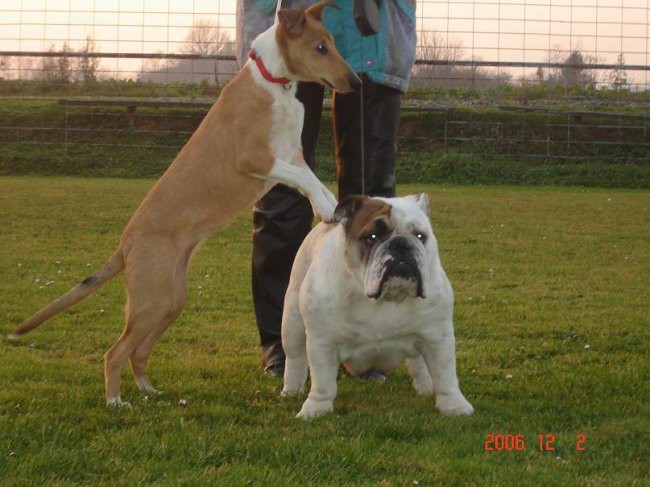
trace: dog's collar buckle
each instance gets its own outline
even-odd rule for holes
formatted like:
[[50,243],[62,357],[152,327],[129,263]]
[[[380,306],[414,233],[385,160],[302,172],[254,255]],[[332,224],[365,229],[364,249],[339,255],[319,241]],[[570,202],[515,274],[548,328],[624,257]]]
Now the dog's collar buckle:
[[255,62],[260,72],[264,79],[272,83],[277,84],[281,84],[286,91],[290,90],[292,86],[292,81],[285,77],[276,77],[271,74],[266,67],[263,62],[261,58],[255,53],[254,49],[250,49],[249,53],[249,57]]

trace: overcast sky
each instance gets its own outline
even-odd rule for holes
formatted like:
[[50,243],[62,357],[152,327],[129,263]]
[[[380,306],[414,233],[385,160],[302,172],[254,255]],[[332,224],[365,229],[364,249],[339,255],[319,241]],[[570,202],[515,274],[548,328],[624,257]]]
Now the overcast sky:
[[[463,44],[465,58],[477,57],[486,60],[515,61],[548,61],[550,51],[560,49],[567,51],[574,48],[597,55],[605,62],[615,62],[619,53],[624,53],[626,64],[650,65],[649,42],[650,0],[485,0],[465,1],[453,0],[437,1],[417,0],[417,27],[420,32],[435,30],[446,39]],[[199,19],[211,19],[227,29],[234,29],[236,0],[0,0],[0,50],[46,50],[53,45],[58,49],[65,41],[74,48],[79,46],[89,34],[95,38],[101,52],[178,52],[192,24]]]

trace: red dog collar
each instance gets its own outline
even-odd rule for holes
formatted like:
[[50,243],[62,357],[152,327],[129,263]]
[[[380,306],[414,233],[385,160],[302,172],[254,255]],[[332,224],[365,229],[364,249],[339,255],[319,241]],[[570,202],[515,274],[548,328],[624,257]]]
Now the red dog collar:
[[260,57],[258,57],[254,50],[250,49],[249,53],[249,57],[254,60],[262,76],[268,81],[272,83],[286,85],[291,83],[291,81],[285,77],[275,77],[268,71]]

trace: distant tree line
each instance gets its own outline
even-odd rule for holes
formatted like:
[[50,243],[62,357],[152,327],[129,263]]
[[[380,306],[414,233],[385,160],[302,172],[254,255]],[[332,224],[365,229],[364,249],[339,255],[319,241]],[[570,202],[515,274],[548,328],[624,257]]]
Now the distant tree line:
[[[429,31],[419,33],[416,57],[421,60],[442,61],[442,64],[419,64],[413,67],[412,80],[414,86],[476,87],[484,88],[513,83],[512,75],[504,70],[470,66],[460,66],[453,63],[465,59],[465,50],[460,40],[446,39],[437,32]],[[593,88],[606,85],[616,90],[629,89],[631,82],[625,69],[624,54],[618,55],[616,68],[607,72],[603,70],[595,69],[592,65],[604,62],[603,58],[583,52],[576,48],[567,53],[557,48],[549,52],[547,63],[542,63],[532,75],[521,77],[514,82],[521,84],[533,83],[583,88]],[[39,58],[0,58],[0,78],[9,71],[18,72],[22,79],[43,80],[60,84],[75,82],[95,83],[99,76],[100,59],[91,55],[98,50],[93,38],[90,34],[77,52],[85,53],[84,57],[72,56],[73,51],[66,41],[58,51],[52,44],[48,51],[58,55]],[[235,61],[225,60],[190,59],[176,60],[153,59],[143,61],[141,72],[136,76],[139,81],[165,84],[176,82],[196,83],[201,82],[222,84],[240,69]],[[218,23],[199,18],[189,31],[180,50],[182,54],[234,56],[234,42],[228,30],[220,27]]]
[[[235,61],[209,60],[168,60],[155,59],[144,62],[142,70],[137,80],[160,83],[181,82],[212,82],[218,84],[228,79],[240,69]],[[234,42],[228,30],[221,28],[218,23],[203,19],[198,19],[188,33],[180,50],[183,54],[206,55],[218,55],[231,56],[235,55]]]
[[2,71],[11,71],[18,72],[21,79],[41,80],[59,84],[65,84],[77,81],[88,83],[95,83],[98,79],[100,59],[92,55],[97,52],[97,46],[93,37],[88,35],[82,47],[77,51],[88,55],[83,57],[72,57],[73,50],[66,41],[58,51],[52,44],[47,51],[53,55],[45,57],[38,57],[4,58],[0,59],[0,77],[2,77]]
[[537,69],[533,77],[521,80],[522,82],[533,81],[540,84],[555,85],[560,85],[568,87],[589,88],[593,89],[600,85],[607,85],[611,88],[617,90],[630,89],[630,80],[625,69],[625,59],[622,53],[617,56],[616,67],[608,72],[594,68],[592,65],[605,62],[602,57],[584,53],[575,48],[567,56],[560,49],[556,49],[550,53],[548,61],[555,66],[545,69],[541,64]]
[[458,66],[453,63],[464,59],[464,49],[460,40],[450,39],[445,40],[443,36],[433,31],[428,31],[419,33],[416,58],[422,60],[444,62],[444,64],[423,64],[414,66],[412,73],[412,83],[417,86],[473,87],[478,88],[486,88],[511,82],[512,77],[509,73],[491,70],[476,66]]

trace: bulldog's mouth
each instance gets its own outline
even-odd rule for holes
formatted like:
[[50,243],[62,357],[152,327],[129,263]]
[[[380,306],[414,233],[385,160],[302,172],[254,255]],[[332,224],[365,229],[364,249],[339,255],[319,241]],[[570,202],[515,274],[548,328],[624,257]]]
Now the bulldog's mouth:
[[411,258],[403,259],[394,259],[388,262],[381,277],[377,291],[368,297],[375,299],[388,298],[393,295],[406,297],[415,291],[415,297],[425,298],[423,288],[422,275],[414,259],[409,256]]

